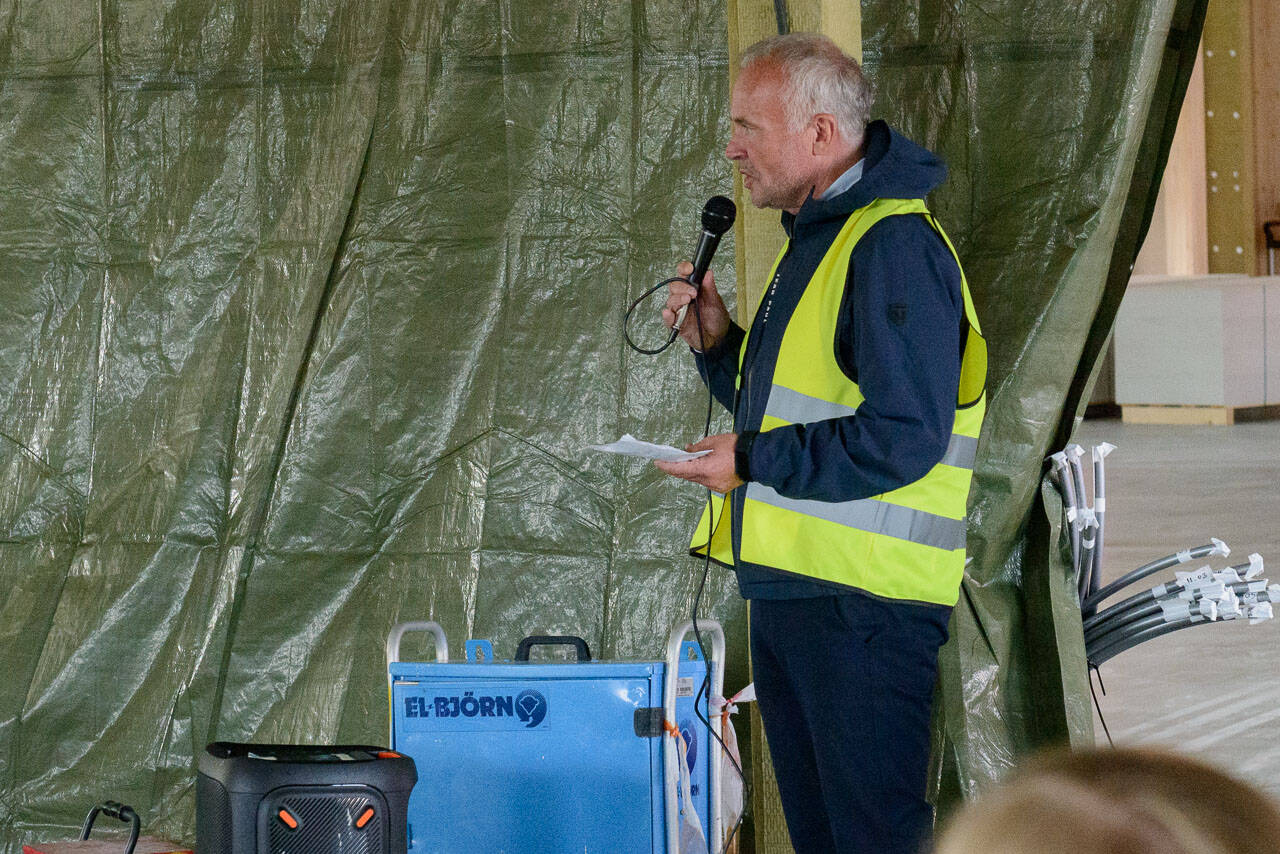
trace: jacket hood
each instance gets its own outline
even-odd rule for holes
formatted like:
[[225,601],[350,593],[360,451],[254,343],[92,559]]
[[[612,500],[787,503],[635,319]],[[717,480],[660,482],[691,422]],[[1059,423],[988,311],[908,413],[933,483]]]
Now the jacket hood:
[[868,124],[865,137],[864,167],[862,177],[848,190],[830,199],[819,200],[810,195],[795,216],[783,211],[782,223],[790,236],[794,228],[802,228],[831,219],[840,218],[878,198],[908,199],[923,198],[946,179],[947,166],[938,156],[903,136],[881,119]]

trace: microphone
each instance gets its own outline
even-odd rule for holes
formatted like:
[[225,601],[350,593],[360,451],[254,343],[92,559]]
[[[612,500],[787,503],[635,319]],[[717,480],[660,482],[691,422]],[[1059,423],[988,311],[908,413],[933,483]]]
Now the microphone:
[[[717,249],[722,236],[733,224],[736,217],[736,207],[733,201],[718,194],[707,201],[701,213],[702,230],[693,257],[693,270],[688,279],[696,287],[700,287],[703,278]],[[683,322],[689,303],[678,311],[673,333],[678,332]]]

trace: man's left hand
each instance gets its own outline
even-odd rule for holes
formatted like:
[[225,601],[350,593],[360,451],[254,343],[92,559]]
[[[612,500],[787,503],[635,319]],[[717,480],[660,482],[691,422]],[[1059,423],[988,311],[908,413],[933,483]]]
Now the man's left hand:
[[655,461],[655,466],[667,474],[700,484],[720,494],[725,494],[744,483],[736,474],[734,454],[738,437],[736,433],[725,433],[711,436],[686,446],[686,450],[692,452],[710,449],[711,453],[695,459],[681,462]]

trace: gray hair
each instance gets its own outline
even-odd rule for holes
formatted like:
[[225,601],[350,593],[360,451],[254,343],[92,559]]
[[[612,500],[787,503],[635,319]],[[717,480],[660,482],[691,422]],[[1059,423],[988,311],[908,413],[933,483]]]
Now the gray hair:
[[762,60],[775,63],[785,76],[792,97],[788,98],[785,107],[792,129],[800,129],[816,114],[825,113],[833,116],[843,136],[856,143],[862,140],[874,97],[873,91],[856,60],[846,54],[828,37],[814,33],[793,33],[771,37],[752,45],[743,52],[739,64],[740,71]]

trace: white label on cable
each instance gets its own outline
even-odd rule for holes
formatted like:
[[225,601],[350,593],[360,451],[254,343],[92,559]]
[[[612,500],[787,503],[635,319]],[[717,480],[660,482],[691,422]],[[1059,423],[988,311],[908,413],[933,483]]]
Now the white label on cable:
[[677,689],[676,694],[677,698],[694,697],[694,681],[693,677],[679,677],[677,681]]
[[1186,587],[1202,586],[1214,582],[1214,575],[1211,567],[1207,565],[1195,571],[1176,571],[1175,575],[1178,583]]

